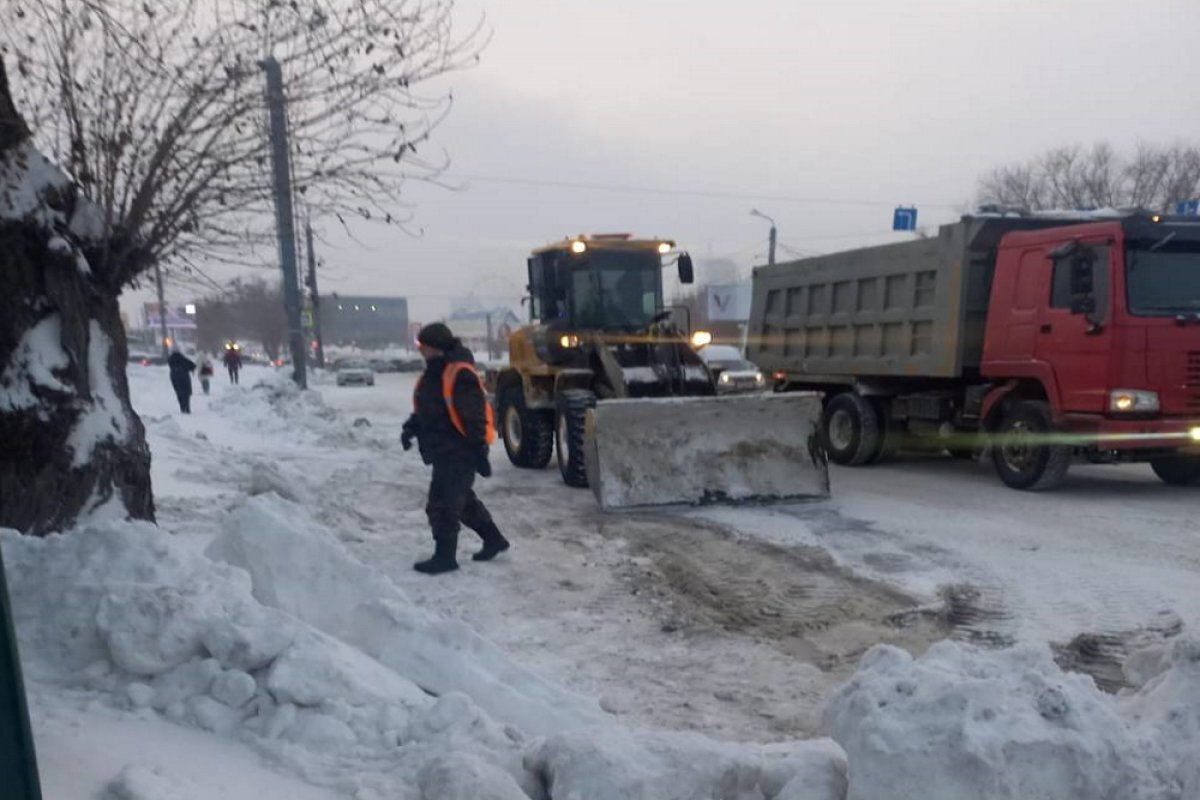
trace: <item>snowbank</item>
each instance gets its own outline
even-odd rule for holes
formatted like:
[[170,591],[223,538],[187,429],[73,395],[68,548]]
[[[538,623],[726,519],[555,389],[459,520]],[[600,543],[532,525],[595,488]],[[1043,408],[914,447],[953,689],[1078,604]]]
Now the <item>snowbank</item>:
[[843,800],[846,787],[846,758],[840,747],[829,739],[761,746],[721,743],[693,733],[632,732],[612,729],[578,731],[553,737],[529,751],[524,764],[537,775],[551,798],[574,800],[690,800],[697,798],[724,800]]
[[456,691],[468,694],[494,718],[537,736],[603,722],[606,717],[595,703],[548,682],[512,662],[509,656],[463,623],[439,618],[416,607],[389,579],[351,558],[329,532],[312,521],[304,509],[269,494],[249,499],[226,519],[225,532],[206,550],[209,556],[244,569],[251,577],[254,596],[265,605],[277,608],[347,643],[438,695]]
[[[309,782],[366,798],[420,800],[437,795],[420,794],[418,775],[437,756],[465,754],[507,775],[516,786],[536,786],[520,762],[525,739],[516,729],[497,724],[466,696],[452,692],[435,699],[406,677],[351,646],[257,600],[253,596],[247,572],[190,551],[176,539],[145,523],[107,522],[40,539],[1,534],[26,673],[39,695],[78,692],[85,707],[96,702],[133,716],[157,713],[175,722],[241,740]],[[135,770],[115,779],[111,793],[131,795],[150,784],[171,785],[172,777]],[[387,582],[380,579],[363,587],[386,590]],[[293,539],[286,544],[301,549],[306,542]]]
[[1153,672],[1141,675],[1145,682],[1139,689],[1120,698],[1117,703],[1122,716],[1129,720],[1138,736],[1160,743],[1166,773],[1182,791],[1181,798],[1200,798],[1200,760],[1196,757],[1200,749],[1200,638],[1184,635],[1165,645],[1154,646],[1148,653],[1134,653],[1129,660],[1146,665],[1148,655],[1154,658]]
[[1183,791],[1184,780],[1194,780],[1194,755],[1200,724],[1200,648],[1193,639],[1175,643],[1165,672],[1132,697],[1121,701],[1098,690],[1089,676],[1061,671],[1047,648],[1030,646],[992,652],[948,641],[936,644],[919,660],[892,646],[875,646],[863,658],[856,675],[829,700],[824,719],[827,730],[846,751],[850,763],[848,800],[893,800],[904,796],[929,800],[1023,800],[1036,797],[1040,800],[1180,800],[1197,796]]
[[292,381],[290,375],[281,371],[262,377],[250,386],[238,385],[229,387],[210,402],[212,410],[231,422],[246,429],[267,433],[285,433],[299,430],[320,433],[339,432],[348,427],[339,420],[339,412],[325,404],[319,392],[312,390],[302,390]]

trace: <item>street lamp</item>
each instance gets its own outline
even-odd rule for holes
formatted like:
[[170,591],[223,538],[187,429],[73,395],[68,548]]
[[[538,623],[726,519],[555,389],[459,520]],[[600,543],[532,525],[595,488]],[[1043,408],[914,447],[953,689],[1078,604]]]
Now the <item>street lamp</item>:
[[770,223],[768,256],[768,265],[775,265],[775,258],[777,234],[777,230],[775,221],[767,215],[756,209],[751,209],[750,215],[762,218],[766,220]]

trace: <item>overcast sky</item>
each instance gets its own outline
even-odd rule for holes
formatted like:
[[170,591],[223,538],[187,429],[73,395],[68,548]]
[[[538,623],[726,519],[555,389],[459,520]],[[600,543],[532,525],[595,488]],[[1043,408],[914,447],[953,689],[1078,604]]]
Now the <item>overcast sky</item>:
[[[486,301],[515,300],[524,284],[525,254],[535,246],[570,233],[623,231],[673,238],[698,257],[732,258],[744,274],[765,258],[768,223],[749,214],[756,207],[777,219],[781,246],[800,252],[825,252],[905,237],[889,232],[894,205],[916,204],[922,226],[951,221],[972,203],[980,173],[1061,144],[1107,141],[1124,150],[1142,141],[1200,140],[1200,104],[1195,91],[1200,0],[502,0],[460,0],[459,18],[465,28],[484,14],[493,37],[477,68],[451,77],[455,107],[429,146],[446,151],[459,192],[414,183],[410,191],[419,238],[369,224],[356,229],[357,244],[327,224],[322,291],[409,296],[413,320],[428,321],[446,313],[450,299],[473,293]],[[191,291],[168,292],[172,304],[192,299]],[[216,277],[232,277],[237,270],[216,268]]]

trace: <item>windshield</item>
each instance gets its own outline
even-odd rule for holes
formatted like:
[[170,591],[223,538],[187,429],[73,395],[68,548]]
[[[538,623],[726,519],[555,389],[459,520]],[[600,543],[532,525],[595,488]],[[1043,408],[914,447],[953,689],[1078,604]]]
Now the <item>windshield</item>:
[[586,262],[573,271],[571,279],[571,301],[575,325],[583,328],[636,330],[648,326],[661,305],[660,288],[660,257],[655,252],[595,250],[588,254]]
[[717,370],[734,372],[751,371],[757,371],[756,367],[748,361],[742,360],[727,361],[723,360],[714,360],[707,362],[709,367]]
[[1134,315],[1149,316],[1170,315],[1200,311],[1200,243],[1187,242],[1176,245],[1168,243],[1152,251],[1150,243],[1128,247],[1126,255],[1127,295],[1129,312]]

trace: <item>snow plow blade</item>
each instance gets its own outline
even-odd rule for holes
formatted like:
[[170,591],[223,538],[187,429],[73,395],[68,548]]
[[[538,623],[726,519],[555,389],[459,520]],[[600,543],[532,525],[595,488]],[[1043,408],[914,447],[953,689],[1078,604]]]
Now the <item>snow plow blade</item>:
[[822,406],[817,394],[792,393],[771,395],[607,400],[589,412],[586,459],[589,484],[603,510],[675,504],[729,503],[821,498],[829,496],[828,462],[816,436]]

